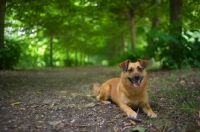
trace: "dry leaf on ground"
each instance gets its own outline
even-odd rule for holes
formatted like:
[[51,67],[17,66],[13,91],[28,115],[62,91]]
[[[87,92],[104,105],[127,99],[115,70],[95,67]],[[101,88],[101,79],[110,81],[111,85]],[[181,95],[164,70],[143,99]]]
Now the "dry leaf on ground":
[[20,105],[22,103],[20,102],[15,102],[10,104],[11,106]]
[[53,126],[55,126],[61,123],[63,121],[55,121],[48,123]]

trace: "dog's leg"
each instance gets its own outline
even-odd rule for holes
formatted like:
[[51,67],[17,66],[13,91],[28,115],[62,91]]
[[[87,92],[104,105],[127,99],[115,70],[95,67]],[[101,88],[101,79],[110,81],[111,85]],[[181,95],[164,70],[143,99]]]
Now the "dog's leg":
[[130,117],[136,119],[137,117],[137,113],[130,108],[130,107],[125,104],[119,104],[120,109],[126,113],[128,117]]
[[142,108],[145,113],[151,118],[156,118],[157,116],[158,115],[154,113],[149,104],[150,103],[146,103],[142,105]]
[[105,84],[101,86],[99,94],[97,97],[97,100],[101,101],[103,104],[109,104],[112,102],[108,101],[110,98],[110,86],[107,84]]
[[96,82],[93,86],[93,92],[94,96],[97,96],[99,94],[101,85],[97,83]]

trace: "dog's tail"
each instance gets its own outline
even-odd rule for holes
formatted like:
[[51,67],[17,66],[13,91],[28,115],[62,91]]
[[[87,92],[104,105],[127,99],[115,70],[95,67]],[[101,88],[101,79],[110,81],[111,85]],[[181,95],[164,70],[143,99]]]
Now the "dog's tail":
[[100,84],[96,83],[93,85],[93,90],[94,96],[97,96],[99,94],[100,90]]

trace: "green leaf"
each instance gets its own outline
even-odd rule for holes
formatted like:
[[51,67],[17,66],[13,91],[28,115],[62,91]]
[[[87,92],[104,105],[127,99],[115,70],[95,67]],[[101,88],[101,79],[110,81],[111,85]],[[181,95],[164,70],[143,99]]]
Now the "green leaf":
[[131,130],[134,132],[145,132],[145,128],[144,127],[140,127],[138,126],[134,128]]

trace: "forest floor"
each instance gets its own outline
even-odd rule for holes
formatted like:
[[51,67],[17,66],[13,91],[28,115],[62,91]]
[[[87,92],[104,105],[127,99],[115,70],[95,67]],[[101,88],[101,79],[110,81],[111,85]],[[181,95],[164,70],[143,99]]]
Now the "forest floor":
[[36,70],[26,70],[0,71],[0,131],[41,131],[47,132],[50,131],[68,131],[66,132],[75,131],[114,132],[129,131],[138,131],[142,132],[144,129],[148,132],[170,132],[174,131],[178,132],[191,131],[200,132],[200,69],[195,69],[172,71],[149,71],[148,77],[149,81],[149,100],[153,110],[158,114],[158,118],[152,119],[148,118],[142,111],[138,109],[138,118],[141,119],[141,123],[127,118],[125,114],[114,104],[109,104],[105,105],[97,101],[92,95],[92,85],[97,82],[102,83],[108,79],[111,78],[120,76],[120,68],[116,67],[80,67],[78,68],[52,69]]

